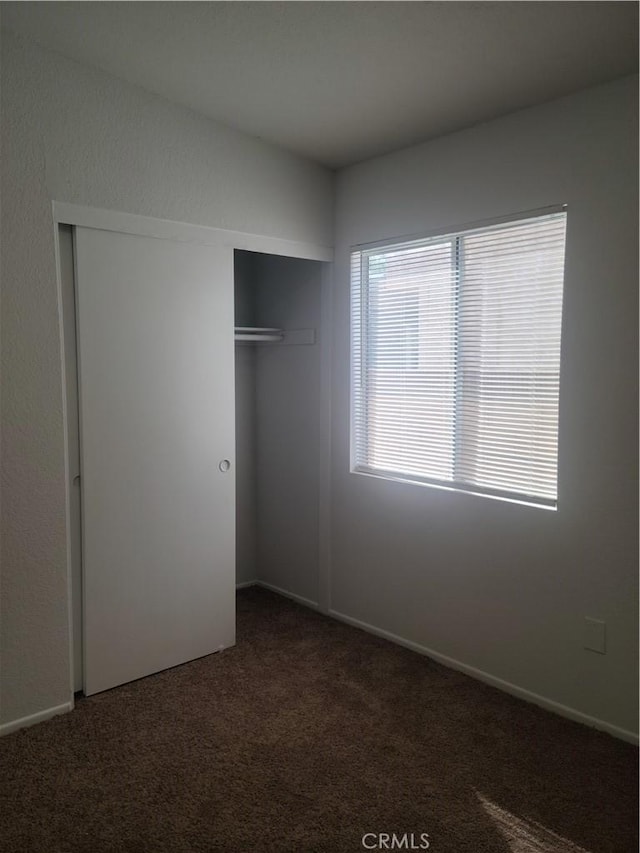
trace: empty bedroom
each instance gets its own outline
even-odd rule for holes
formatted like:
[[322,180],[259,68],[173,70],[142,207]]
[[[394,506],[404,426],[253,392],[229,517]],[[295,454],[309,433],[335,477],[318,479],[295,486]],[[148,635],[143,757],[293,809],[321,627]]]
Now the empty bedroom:
[[638,837],[638,3],[630,2],[1,2],[1,247],[0,853],[353,853],[370,850],[429,850],[438,853],[636,853]]

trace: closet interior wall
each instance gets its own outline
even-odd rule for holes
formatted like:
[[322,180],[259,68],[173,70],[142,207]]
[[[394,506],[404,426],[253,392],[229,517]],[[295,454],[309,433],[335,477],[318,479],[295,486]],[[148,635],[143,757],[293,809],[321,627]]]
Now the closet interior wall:
[[[320,335],[322,266],[320,262],[236,250],[234,267],[236,326],[278,328],[286,331],[313,330],[313,343],[268,342],[236,344],[236,530],[237,584],[258,582],[314,604],[318,602],[319,536],[320,356]],[[308,332],[296,339],[311,339]]]

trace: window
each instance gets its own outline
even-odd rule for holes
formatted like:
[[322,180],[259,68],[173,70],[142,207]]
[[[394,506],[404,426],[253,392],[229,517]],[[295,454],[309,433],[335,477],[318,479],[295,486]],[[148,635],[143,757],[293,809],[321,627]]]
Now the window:
[[540,215],[426,239],[358,248],[351,256],[352,308],[352,471],[442,486],[553,507],[557,506],[557,454],[560,342],[566,213],[560,208]]

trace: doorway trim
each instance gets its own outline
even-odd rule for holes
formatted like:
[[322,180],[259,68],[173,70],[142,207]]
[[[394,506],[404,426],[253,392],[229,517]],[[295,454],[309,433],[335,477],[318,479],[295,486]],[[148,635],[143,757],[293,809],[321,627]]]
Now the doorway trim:
[[332,248],[274,237],[155,218],[118,211],[106,210],[71,203],[52,201],[54,225],[65,224],[151,237],[204,244],[326,262],[333,261],[334,252]]

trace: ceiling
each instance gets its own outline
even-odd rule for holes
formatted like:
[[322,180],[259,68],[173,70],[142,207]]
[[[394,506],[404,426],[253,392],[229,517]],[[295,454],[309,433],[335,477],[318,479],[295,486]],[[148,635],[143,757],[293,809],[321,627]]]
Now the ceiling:
[[638,3],[628,2],[2,2],[2,25],[72,58],[97,67],[226,124],[333,168],[347,165],[638,71]]

